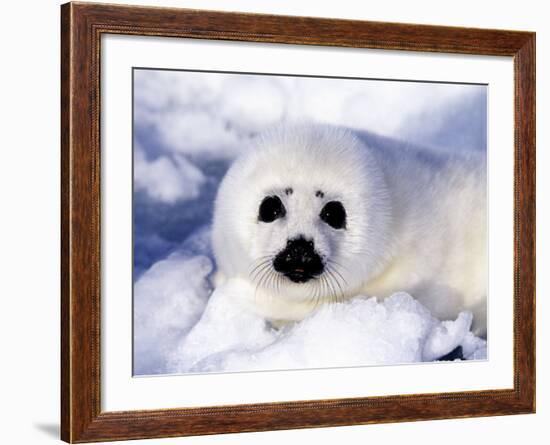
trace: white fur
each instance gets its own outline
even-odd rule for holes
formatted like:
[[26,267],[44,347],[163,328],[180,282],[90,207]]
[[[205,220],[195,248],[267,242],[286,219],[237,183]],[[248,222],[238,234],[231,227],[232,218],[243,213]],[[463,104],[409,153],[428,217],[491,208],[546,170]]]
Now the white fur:
[[[348,130],[327,126],[288,126],[275,129],[259,138],[256,144],[232,165],[220,186],[215,205],[213,228],[213,246],[218,268],[218,283],[230,279],[244,279],[250,286],[249,295],[241,296],[241,300],[267,319],[274,321],[301,320],[320,304],[364,294],[384,298],[398,291],[407,291],[432,311],[440,319],[454,319],[461,310],[473,311],[475,332],[484,336],[486,330],[486,173],[484,153],[451,154],[413,148],[373,136],[358,135]],[[295,283],[274,271],[270,261],[286,244],[287,240],[300,235],[314,240],[316,250],[322,257],[328,272],[306,283]],[[321,220],[319,215],[324,203],[334,200],[342,201],[347,213],[347,227],[336,231]],[[258,207],[265,196],[278,195],[287,210],[286,216],[271,223],[258,222]],[[323,199],[314,195],[317,189],[325,193]],[[283,193],[288,186],[294,190],[290,196]]]

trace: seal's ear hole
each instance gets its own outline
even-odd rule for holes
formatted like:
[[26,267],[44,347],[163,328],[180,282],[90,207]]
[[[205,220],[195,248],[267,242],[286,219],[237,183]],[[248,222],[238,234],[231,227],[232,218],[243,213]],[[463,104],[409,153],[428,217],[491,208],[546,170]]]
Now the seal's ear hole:
[[330,201],[322,209],[320,214],[320,218],[326,223],[335,229],[342,229],[346,227],[346,212],[344,207],[341,202],[337,201]]
[[276,219],[284,217],[286,214],[286,210],[283,204],[278,196],[269,196],[264,198],[260,205],[258,219],[259,221],[269,223],[275,221]]

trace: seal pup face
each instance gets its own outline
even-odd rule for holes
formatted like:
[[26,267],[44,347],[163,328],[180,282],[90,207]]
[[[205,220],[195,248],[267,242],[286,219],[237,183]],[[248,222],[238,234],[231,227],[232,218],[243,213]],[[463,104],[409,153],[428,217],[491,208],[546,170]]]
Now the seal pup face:
[[385,183],[374,158],[366,147],[350,131],[328,126],[296,126],[278,128],[261,136],[250,150],[233,164],[220,186],[215,205],[213,229],[213,247],[219,271],[228,278],[239,276],[252,282],[259,293],[272,299],[316,304],[326,301],[337,301],[353,293],[375,272],[384,258],[380,254],[385,243],[389,216]]
[[[321,190],[315,191],[315,196],[319,199],[307,199],[307,193],[311,192],[310,187],[302,186],[295,195],[292,187],[285,187],[283,201],[276,193],[266,196],[259,205],[258,218],[260,225],[258,229],[259,237],[263,244],[262,248],[267,251],[278,250],[279,240],[286,237],[286,244],[272,256],[268,255],[262,265],[271,262],[273,269],[294,283],[305,283],[320,276],[324,273],[331,275],[329,249],[331,242],[330,229],[322,227],[317,218],[334,230],[346,230],[346,212],[342,203],[338,201],[323,202],[324,194]],[[277,223],[278,227],[262,227],[262,223],[272,225]],[[269,274],[271,269],[266,266],[264,273]],[[306,196],[296,196],[300,193]],[[286,212],[289,206],[290,213]]]

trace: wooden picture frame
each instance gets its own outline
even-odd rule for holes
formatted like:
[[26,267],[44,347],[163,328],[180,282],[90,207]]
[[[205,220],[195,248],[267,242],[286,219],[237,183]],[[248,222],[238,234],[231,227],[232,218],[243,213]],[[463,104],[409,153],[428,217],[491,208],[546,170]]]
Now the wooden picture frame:
[[[531,413],[535,412],[535,33],[525,32],[282,16],[84,3],[68,3],[61,6],[61,203],[61,314],[61,438],[69,443],[299,428]],[[102,412],[100,401],[100,307],[101,303],[100,250],[100,69],[101,39],[102,34],[120,34],[346,47],[507,56],[513,56],[515,74],[514,309],[514,389],[322,400],[144,411]]]

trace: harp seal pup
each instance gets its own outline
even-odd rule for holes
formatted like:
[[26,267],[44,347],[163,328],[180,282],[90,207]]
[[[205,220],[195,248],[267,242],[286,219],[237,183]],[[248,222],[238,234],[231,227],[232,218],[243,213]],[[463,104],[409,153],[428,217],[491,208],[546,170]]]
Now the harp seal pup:
[[215,278],[216,287],[232,280],[240,281],[239,289],[246,289],[234,296],[256,313],[276,324],[303,319],[321,304],[339,301],[359,295],[386,297],[398,291],[408,292],[423,304],[440,320],[453,319],[464,309],[474,313],[473,333],[486,337],[486,277],[487,271],[486,244],[486,158],[484,152],[451,153],[419,148],[368,133],[357,133],[344,128],[321,125],[294,125],[275,128],[258,137],[247,152],[234,162],[221,182],[215,202],[212,237],[213,250],[218,269]]

